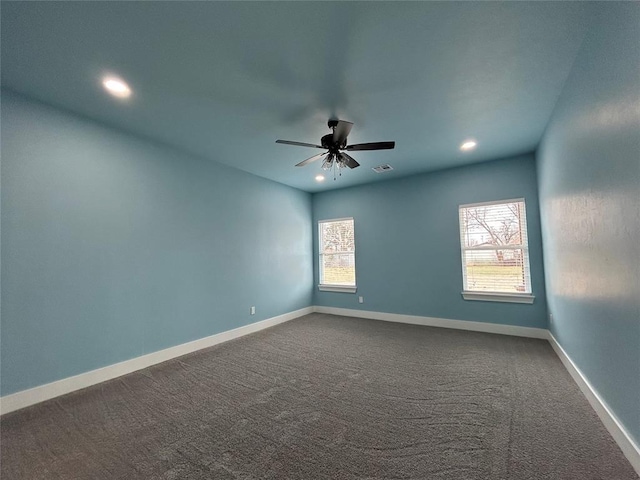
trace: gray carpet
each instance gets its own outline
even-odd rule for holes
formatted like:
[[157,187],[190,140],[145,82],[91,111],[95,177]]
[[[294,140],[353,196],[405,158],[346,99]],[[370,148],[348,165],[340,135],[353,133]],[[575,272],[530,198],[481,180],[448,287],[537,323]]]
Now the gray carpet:
[[638,478],[546,341],[313,314],[259,333],[173,360],[3,417],[1,421],[1,479],[415,479],[593,479],[622,480]]

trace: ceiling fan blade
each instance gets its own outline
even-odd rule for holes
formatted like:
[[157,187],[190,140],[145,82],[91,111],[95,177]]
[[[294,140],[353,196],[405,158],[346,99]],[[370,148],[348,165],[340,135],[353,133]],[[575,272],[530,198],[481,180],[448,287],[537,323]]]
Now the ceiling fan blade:
[[333,136],[333,143],[339,145],[343,145],[346,141],[347,137],[349,134],[354,123],[341,120],[340,119],[334,129]]
[[343,152],[338,153],[342,158],[345,164],[351,169],[358,167],[360,165],[354,158]]
[[349,151],[377,150],[392,149],[395,147],[395,141],[385,142],[363,143],[361,144],[348,145],[345,149]]
[[295,165],[297,167],[301,167],[318,160],[324,156],[329,152],[325,152],[313,156]]
[[290,145],[307,147],[318,148],[322,149],[325,148],[319,145],[300,142],[281,140],[276,140],[276,143]]

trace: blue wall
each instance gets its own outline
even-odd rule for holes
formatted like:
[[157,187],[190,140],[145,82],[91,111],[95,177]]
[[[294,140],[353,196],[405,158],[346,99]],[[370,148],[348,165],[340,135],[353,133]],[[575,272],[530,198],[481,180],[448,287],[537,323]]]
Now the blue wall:
[[[312,278],[311,195],[297,190],[132,137],[3,91],[2,96],[2,281],[1,392],[5,395],[311,305]],[[249,306],[256,305],[258,314],[249,317]]]
[[640,3],[613,3],[599,10],[598,20],[588,34],[565,87],[538,153],[540,193],[548,300],[553,319],[550,325],[552,333],[636,440],[640,442],[640,49]]
[[[546,313],[535,161],[533,154],[520,157],[496,161],[374,184],[315,194],[313,198],[314,221],[344,217],[354,217],[356,240],[356,256],[357,294],[320,292],[314,287],[314,303],[318,305],[375,311],[546,328]],[[533,295],[537,296],[533,305],[470,301],[462,300],[462,275],[459,237],[458,206],[462,204],[516,198],[525,197],[527,211]],[[317,235],[314,235],[314,261],[317,286],[318,258]],[[364,304],[358,304],[357,298],[364,295]]]

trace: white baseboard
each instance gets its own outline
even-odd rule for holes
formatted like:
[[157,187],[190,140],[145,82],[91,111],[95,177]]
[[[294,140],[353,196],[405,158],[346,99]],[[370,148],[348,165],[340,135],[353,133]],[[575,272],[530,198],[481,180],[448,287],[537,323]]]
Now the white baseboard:
[[313,312],[401,323],[472,331],[542,339],[547,339],[558,356],[628,460],[640,476],[640,449],[593,387],[550,332],[546,329],[419,316],[320,306],[312,306],[186,343],[43,385],[11,394],[0,398],[0,415],[7,413],[127,374],[189,353],[234,339],[295,319]]
[[548,340],[554,350],[607,429],[635,470],[640,476],[640,449],[604,401],[560,345],[549,330],[545,329],[477,322],[398,314],[321,306],[315,306],[313,312],[393,322],[456,329],[534,338]]
[[200,339],[158,351],[101,368],[8,395],[0,398],[0,415],[7,413],[47,400],[118,377],[205,348],[210,347],[234,339],[286,322],[313,312],[313,307],[307,307],[302,309],[267,319]]
[[608,431],[621,449],[626,458],[627,458],[640,477],[640,448],[635,442],[616,417],[606,403],[590,383],[587,378],[576,365],[561,346],[550,331],[547,331],[549,342],[563,364],[593,408]]
[[386,313],[362,311],[358,310],[317,306],[312,306],[203,338],[90,371],[8,395],[0,398],[0,415],[4,414],[109,380],[122,376],[177,357],[271,327],[284,322],[315,312],[396,322],[503,334],[537,338],[547,338],[547,331],[542,329],[485,323]]
[[527,327],[470,321],[448,319],[401,314],[367,311],[352,309],[318,306],[314,306],[314,312],[321,313],[354,317],[400,323],[464,330],[507,335],[543,339],[547,339],[548,330],[540,328]]

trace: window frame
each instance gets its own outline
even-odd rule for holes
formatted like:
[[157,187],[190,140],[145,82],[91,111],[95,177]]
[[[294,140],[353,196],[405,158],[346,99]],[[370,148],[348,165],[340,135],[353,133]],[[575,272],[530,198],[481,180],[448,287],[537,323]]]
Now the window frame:
[[[533,304],[535,297],[533,294],[533,288],[531,276],[529,249],[529,237],[526,210],[526,202],[525,198],[517,198],[513,199],[507,199],[458,205],[459,238],[461,253],[461,267],[463,278],[463,290],[461,294],[464,300],[517,303]],[[463,242],[462,219],[461,212],[465,209],[484,206],[503,205],[511,203],[521,203],[523,204],[524,210],[524,218],[520,218],[520,232],[525,231],[526,244],[522,243],[518,245],[504,245],[499,248],[492,246],[466,247]],[[495,291],[467,290],[467,276],[465,256],[465,252],[470,251],[494,251],[496,250],[521,250],[523,258],[523,269],[527,277],[525,285],[529,287],[530,292],[519,293],[503,292]]]
[[[318,288],[320,291],[344,293],[357,293],[357,287],[356,263],[355,228],[355,221],[353,217],[345,217],[341,218],[336,218],[321,220],[318,221],[318,238]],[[323,256],[325,255],[322,251],[323,240],[322,229],[322,225],[326,223],[342,222],[345,221],[351,221],[353,225],[354,239],[353,251],[339,253],[350,254],[353,256],[354,274],[355,277],[353,285],[327,284],[323,282]]]

